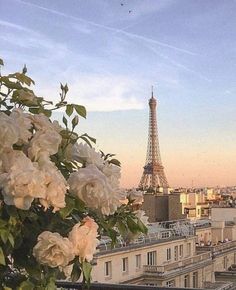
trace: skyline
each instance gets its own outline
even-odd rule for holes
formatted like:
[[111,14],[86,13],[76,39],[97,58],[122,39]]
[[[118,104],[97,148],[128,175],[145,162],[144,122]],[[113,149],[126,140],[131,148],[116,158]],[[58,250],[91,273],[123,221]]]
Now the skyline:
[[235,124],[236,120],[236,87],[234,77],[236,70],[236,41],[235,30],[236,20],[234,16],[236,1],[195,1],[191,0],[163,1],[140,0],[126,1],[61,1],[44,1],[0,0],[0,37],[1,43],[0,56],[5,62],[4,73],[20,70],[26,62],[30,76],[36,81],[35,92],[55,101],[59,91],[59,82],[68,83],[69,87],[68,100],[85,105],[88,110],[88,120],[81,120],[81,131],[97,138],[99,148],[108,153],[116,153],[118,158],[122,163],[122,186],[137,186],[141,177],[146,156],[148,132],[148,103],[151,93],[151,86],[154,85],[154,94],[158,101],[158,126],[161,157],[170,186],[196,186],[235,185],[236,154],[234,147],[236,140]]

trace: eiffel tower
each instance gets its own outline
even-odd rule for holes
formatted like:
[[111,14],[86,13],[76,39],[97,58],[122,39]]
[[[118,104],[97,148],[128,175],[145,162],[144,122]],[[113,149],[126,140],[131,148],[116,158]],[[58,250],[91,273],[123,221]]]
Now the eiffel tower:
[[140,189],[149,191],[150,192],[158,192],[160,187],[162,186],[164,193],[169,186],[164,172],[164,168],[162,164],[161,159],[159,145],[157,125],[156,111],[157,101],[153,95],[153,88],[152,91],[151,97],[149,100],[149,125],[148,144],[147,149],[146,162],[144,168],[143,174],[140,181],[139,186]]

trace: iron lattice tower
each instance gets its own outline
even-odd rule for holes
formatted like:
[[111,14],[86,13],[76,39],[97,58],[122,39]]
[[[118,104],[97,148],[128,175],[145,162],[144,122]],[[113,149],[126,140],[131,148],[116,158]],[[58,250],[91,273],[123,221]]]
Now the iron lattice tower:
[[168,184],[167,179],[164,172],[164,168],[161,161],[158,136],[157,121],[156,113],[157,101],[154,97],[152,90],[152,95],[149,101],[149,127],[148,142],[146,160],[142,177],[139,184],[139,188],[145,190],[149,190],[157,192],[159,187],[168,188]]

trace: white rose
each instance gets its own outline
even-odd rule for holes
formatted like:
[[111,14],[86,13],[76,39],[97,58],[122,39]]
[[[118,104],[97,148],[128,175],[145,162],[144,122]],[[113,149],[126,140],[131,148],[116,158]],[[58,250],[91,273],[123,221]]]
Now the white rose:
[[103,214],[108,215],[114,213],[117,207],[121,205],[120,201],[122,194],[120,190],[116,187],[112,187],[112,185],[109,180],[95,165],[91,164],[84,168],[79,169],[78,171],[71,174],[68,180],[68,183],[70,187],[71,192],[76,195],[85,202],[88,207],[99,209]]
[[15,121],[10,117],[4,113],[2,112],[0,112],[0,151],[2,147],[3,148],[11,148],[13,144],[14,144],[18,141],[19,137],[19,128]]
[[92,148],[85,143],[79,143],[81,144],[75,143],[72,147],[67,150],[71,150],[71,152],[70,154],[72,159],[82,163],[88,164],[86,165],[92,164],[97,165],[95,166],[100,167],[102,166],[104,161],[101,157],[100,153],[96,152],[94,148]]
[[142,204],[144,200],[143,196],[143,192],[141,191],[135,190],[137,189],[133,189],[129,191],[128,190],[127,194],[133,202],[131,203],[135,205],[140,205]]
[[36,129],[37,130],[49,130],[49,129],[53,130],[57,132],[59,132],[63,129],[62,128],[59,124],[58,121],[55,121],[51,122],[49,118],[42,113],[34,115],[30,115],[30,118]]
[[9,205],[14,205],[18,208],[25,210],[29,209],[34,198],[45,198],[46,191],[44,174],[36,168],[36,164],[32,163],[30,159],[26,157],[22,151],[12,150],[4,151],[1,156],[2,164],[2,171],[5,172],[0,175],[0,188],[2,191],[5,203]]
[[40,156],[40,154],[47,152],[48,155],[52,155],[57,153],[58,151],[59,146],[62,140],[62,137],[55,131],[50,129],[48,130],[37,131],[31,140],[29,145],[30,145],[28,152],[29,157],[33,160],[37,160]]
[[97,238],[98,234],[97,229],[98,231],[98,226],[96,222],[91,218],[87,217],[83,219],[82,224],[79,223],[74,226],[72,230],[69,234],[69,239],[72,243],[73,244],[74,252],[76,256],[79,256],[81,261],[86,260],[89,262],[93,259],[93,256],[96,251],[96,248],[99,242]]
[[47,231],[43,231],[38,237],[38,242],[33,249],[33,255],[34,255],[36,259],[40,264],[47,265],[53,268],[58,267],[64,267],[68,265],[68,263],[74,259],[74,255],[73,246],[71,242],[70,242],[68,238],[63,238],[60,234]]
[[106,175],[109,180],[113,185],[118,187],[120,183],[121,172],[121,168],[118,166],[107,162],[101,167],[101,171]]
[[65,196],[67,189],[67,183],[65,179],[61,173],[53,163],[49,160],[45,160],[46,156],[41,155],[38,162],[40,170],[43,172],[45,177],[46,193],[45,197],[40,199],[40,203],[45,207],[45,209],[49,208],[50,206],[54,207],[54,212],[60,209],[65,207]]
[[26,144],[30,138],[31,138],[32,134],[29,130],[33,127],[29,118],[29,114],[24,113],[22,109],[14,109],[11,113],[10,117],[11,117],[18,126],[19,128],[19,139],[20,143],[24,143]]

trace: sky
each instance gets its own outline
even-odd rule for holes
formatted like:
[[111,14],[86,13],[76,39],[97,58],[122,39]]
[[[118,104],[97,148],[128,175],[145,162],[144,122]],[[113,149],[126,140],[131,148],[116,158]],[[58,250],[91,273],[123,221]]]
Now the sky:
[[50,100],[57,100],[60,82],[69,84],[68,101],[86,106],[88,113],[87,120],[81,120],[79,130],[82,133],[86,132],[97,139],[97,147],[107,153],[115,153],[122,164],[122,173],[121,186],[126,187],[134,187],[138,185],[145,164],[148,133],[148,101],[150,97],[152,84],[158,103],[158,120],[159,140],[162,160],[169,184],[173,187],[200,186],[223,186],[236,184],[236,82],[236,0],[228,0],[66,0],[0,0],[0,58],[4,58],[5,66],[3,73],[18,71],[26,64],[28,69],[28,73],[36,82],[34,90],[38,95]]

